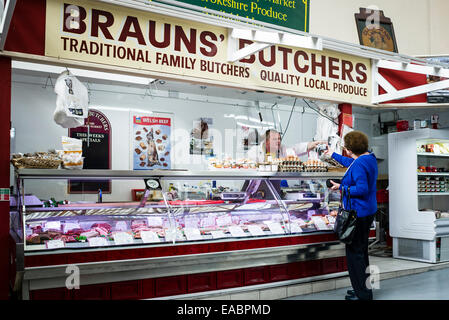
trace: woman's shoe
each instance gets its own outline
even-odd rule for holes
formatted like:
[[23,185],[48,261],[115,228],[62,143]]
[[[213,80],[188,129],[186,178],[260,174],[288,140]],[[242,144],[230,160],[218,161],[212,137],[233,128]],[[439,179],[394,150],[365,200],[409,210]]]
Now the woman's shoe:
[[347,290],[347,295],[350,295],[355,296],[355,290]]
[[349,300],[353,301],[360,300],[356,295],[346,295],[345,298],[345,300]]

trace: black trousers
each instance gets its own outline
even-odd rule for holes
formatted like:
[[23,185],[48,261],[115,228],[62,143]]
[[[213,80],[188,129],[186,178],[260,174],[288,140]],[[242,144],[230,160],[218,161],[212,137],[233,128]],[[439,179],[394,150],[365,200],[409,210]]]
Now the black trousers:
[[372,290],[368,289],[366,285],[366,281],[369,275],[366,272],[368,265],[369,267],[368,247],[369,231],[374,219],[375,215],[364,217],[358,217],[357,219],[354,237],[352,243],[346,246],[346,254],[349,277],[353,288],[358,298],[362,300],[371,300],[373,297]]

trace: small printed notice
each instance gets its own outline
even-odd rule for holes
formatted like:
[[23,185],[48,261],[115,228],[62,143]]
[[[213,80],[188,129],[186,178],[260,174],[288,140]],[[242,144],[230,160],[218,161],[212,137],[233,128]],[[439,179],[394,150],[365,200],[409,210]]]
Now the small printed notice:
[[167,228],[169,229],[165,229],[165,239],[166,241],[170,241],[183,240],[184,239],[182,234],[180,230],[171,228],[173,229]]
[[330,228],[325,222],[322,218],[321,216],[315,216],[311,218],[314,224],[318,231],[319,230],[330,230]]
[[222,230],[218,230],[216,231],[211,231],[211,236],[212,234],[213,239],[225,238],[227,237],[223,231]]
[[201,218],[200,225],[203,229],[204,228],[212,227],[216,225],[216,217],[214,216],[209,216],[202,219]]
[[114,234],[114,241],[116,245],[120,245],[133,244],[134,242],[133,237],[129,234],[125,232],[118,232]]
[[250,232],[252,236],[259,236],[264,235],[264,233],[261,227],[260,226],[250,225],[248,227],[248,231]]
[[185,218],[185,228],[197,228],[199,226],[199,222],[200,222],[199,218],[193,217],[194,218],[190,217],[189,218]]
[[75,229],[79,229],[81,228],[79,224],[80,223],[65,223],[63,228],[63,232],[66,233],[67,233],[71,230]]
[[194,228],[185,228],[184,231],[185,237],[186,235],[187,240],[201,240],[202,238],[201,234],[199,230],[200,229]]
[[88,239],[89,245],[91,247],[108,246],[108,242],[106,238],[104,237],[93,237]]
[[160,239],[156,233],[152,231],[141,231],[140,233],[142,241],[145,243],[155,243],[160,242]]
[[163,222],[161,217],[149,217],[147,218],[148,226],[153,227],[161,227],[163,226]]
[[272,234],[284,234],[284,231],[281,226],[280,223],[271,221],[264,221],[264,224],[266,224],[270,230]]
[[51,249],[64,248],[65,247],[65,243],[61,240],[50,240],[46,242],[46,247],[47,249]]
[[230,226],[229,229],[230,232],[233,237],[243,237],[247,236],[241,227],[237,226]]
[[224,215],[226,216],[221,216],[216,219],[217,226],[226,226],[232,224],[232,217],[229,215]]
[[51,222],[46,222],[45,227],[48,230],[60,230],[61,228],[61,222],[59,221],[49,221]]
[[302,233],[303,231],[300,226],[296,223],[292,223],[290,224],[291,232],[292,233]]

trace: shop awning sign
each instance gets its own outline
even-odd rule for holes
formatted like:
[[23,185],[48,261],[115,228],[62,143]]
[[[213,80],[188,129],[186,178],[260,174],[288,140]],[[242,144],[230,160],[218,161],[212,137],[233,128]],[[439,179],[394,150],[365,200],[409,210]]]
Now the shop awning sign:
[[[371,63],[369,59],[327,50],[322,51],[282,45],[273,45],[236,62],[228,62],[228,44],[229,30],[223,27],[175,18],[153,13],[93,1],[79,0],[47,0],[45,56],[49,57],[108,65],[148,71],[152,76],[181,78],[190,81],[209,83],[218,83],[235,87],[260,90],[281,90],[287,94],[366,105],[371,103]],[[251,45],[252,41],[240,39],[238,43],[239,49]]]
[[[258,21],[306,32],[309,32],[310,0],[177,0],[176,2],[188,4],[235,15],[235,20],[241,17],[253,20],[257,23]],[[146,0],[149,2],[166,2],[155,0]],[[210,15],[210,13],[205,13]]]

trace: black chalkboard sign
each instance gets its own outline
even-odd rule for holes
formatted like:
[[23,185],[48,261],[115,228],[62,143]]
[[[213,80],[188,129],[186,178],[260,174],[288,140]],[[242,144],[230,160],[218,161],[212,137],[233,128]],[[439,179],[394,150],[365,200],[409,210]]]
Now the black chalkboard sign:
[[[88,116],[85,120],[84,125],[76,128],[69,129],[69,137],[83,140],[83,150],[84,164],[83,169],[111,169],[111,126],[109,121],[105,115],[98,110],[90,109]],[[69,180],[68,193],[96,193],[100,190],[104,193],[111,193],[111,180],[84,181],[80,180]]]

